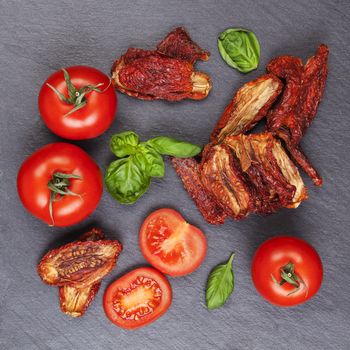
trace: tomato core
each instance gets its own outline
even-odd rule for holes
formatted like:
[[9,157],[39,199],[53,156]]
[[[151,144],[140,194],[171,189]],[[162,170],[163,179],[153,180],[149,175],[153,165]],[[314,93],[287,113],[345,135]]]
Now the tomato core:
[[162,291],[158,283],[154,279],[147,277],[139,276],[131,282],[128,288],[118,288],[113,299],[113,307],[118,316],[125,320],[139,320],[152,313],[160,305],[162,296]]

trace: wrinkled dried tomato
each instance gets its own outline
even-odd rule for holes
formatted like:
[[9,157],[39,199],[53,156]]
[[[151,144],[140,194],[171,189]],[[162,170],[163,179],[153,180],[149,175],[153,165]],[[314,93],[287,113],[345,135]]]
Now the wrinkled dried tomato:
[[73,317],[79,317],[83,315],[86,311],[89,306],[94,299],[100,287],[101,283],[97,283],[83,288],[78,288],[66,285],[66,286],[59,287],[59,295],[60,305],[62,312]]
[[[83,315],[95,297],[100,287],[101,283],[97,283],[83,288],[78,288],[71,286],[65,286],[59,287],[59,296],[61,311],[73,317],[79,317]],[[78,241],[97,241],[105,238],[104,234],[101,229],[95,228],[87,232],[79,237]]]
[[187,98],[198,100],[205,98],[208,94],[211,88],[211,83],[210,78],[207,74],[194,70],[194,62],[198,59],[207,59],[209,54],[203,50],[191,40],[186,31],[182,28],[177,28],[166,37],[158,46],[158,50],[144,50],[131,48],[115,62],[112,68],[112,81],[115,87],[120,91],[130,96],[146,100],[163,99],[171,101],[177,101]]
[[200,168],[200,173],[202,182],[205,187],[216,199],[220,204],[226,213],[236,219],[240,219],[246,216],[253,204],[252,199],[251,192],[248,185],[242,175],[239,169],[234,162],[232,153],[226,145],[215,145],[215,146],[208,144],[203,151],[203,156]]
[[310,125],[315,116],[324,91],[326,81],[328,72],[328,49],[326,45],[320,45],[315,55],[310,58],[304,66],[299,58],[288,56],[280,56],[270,61],[267,67],[267,71],[276,75],[286,80],[286,85],[282,96],[277,106],[270,111],[267,116],[267,129],[283,139],[293,158],[311,178],[316,186],[322,185],[322,179],[304,154],[298,145],[302,137]]
[[220,142],[228,135],[236,135],[244,133],[254,127],[258,121],[264,117],[282,90],[282,83],[277,77],[271,74],[267,74],[258,78],[243,85],[234,95],[231,101],[224,111],[211,135],[211,140]]
[[114,266],[119,255],[122,249],[122,245],[117,240],[101,240],[97,241],[73,242],[56,249],[50,251],[43,257],[38,266],[38,273],[44,282],[51,285],[62,286],[66,285],[78,288],[84,288],[97,283],[111,271]]
[[189,61],[193,63],[199,59],[205,61],[209,60],[210,53],[202,49],[194,42],[192,40],[187,32],[184,28],[180,27],[175,29],[171,32],[158,44],[157,48],[157,52],[169,57],[178,58]]
[[266,206],[266,203],[261,203],[262,207],[257,203],[255,205],[255,211],[259,213],[266,213],[279,207],[275,200],[278,198],[278,202],[284,206],[293,208],[298,206],[302,200],[307,199],[307,193],[302,179],[297,169],[286,153],[277,139],[273,137],[271,133],[261,133],[257,134],[231,136],[225,138],[224,143],[228,145],[240,162],[242,171],[246,173],[251,183],[250,187],[256,187],[256,192],[264,197],[258,197],[258,200],[264,199],[264,201],[269,200],[271,205]]
[[176,172],[181,179],[185,188],[196,204],[201,213],[208,223],[217,225],[218,224],[223,224],[227,215],[212,194],[205,189],[200,178],[199,165],[197,161],[193,158],[172,158],[172,163]]

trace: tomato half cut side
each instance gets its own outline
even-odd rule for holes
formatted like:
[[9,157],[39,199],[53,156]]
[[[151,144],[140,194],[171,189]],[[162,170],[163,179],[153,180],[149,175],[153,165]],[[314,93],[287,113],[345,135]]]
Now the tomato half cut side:
[[113,324],[126,329],[136,329],[147,325],[155,321],[165,313],[171,304],[172,298],[172,290],[170,285],[165,276],[155,269],[148,267],[142,267],[131,271],[109,285],[104,295],[103,304],[106,315]]
[[146,218],[141,227],[140,234],[140,244],[143,255],[150,264],[165,274],[172,276],[181,276],[189,274],[196,270],[205,258],[207,249],[207,242],[204,233],[198,228],[186,222],[182,216],[176,211],[172,209],[164,208],[155,211]]

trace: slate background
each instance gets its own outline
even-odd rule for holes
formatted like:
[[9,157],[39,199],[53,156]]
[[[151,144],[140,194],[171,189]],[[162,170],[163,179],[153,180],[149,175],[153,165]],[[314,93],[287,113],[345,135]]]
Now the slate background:
[[[254,1],[250,0],[230,1],[55,1],[38,0],[9,1],[1,0],[0,5],[0,76],[1,164],[0,181],[1,191],[0,212],[1,228],[0,259],[0,349],[202,349],[288,349],[293,350],[350,349],[349,321],[349,254],[350,250],[349,221],[349,128],[349,41],[350,1]],[[49,228],[25,212],[16,194],[16,174],[24,158],[43,145],[60,140],[45,127],[38,114],[37,97],[41,84],[52,72],[65,66],[81,64],[92,65],[108,73],[114,60],[130,46],[151,48],[174,27],[180,25],[186,26],[194,40],[212,53],[210,60],[197,66],[212,76],[214,87],[209,97],[201,102],[186,101],[179,103],[143,102],[118,94],[119,106],[116,122],[102,137],[89,141],[75,142],[84,149],[105,169],[112,157],[107,145],[112,134],[127,129],[135,130],[145,139],[161,134],[165,134],[202,144],[207,142],[210,132],[234,91],[244,83],[262,74],[269,59],[279,54],[293,54],[305,59],[314,53],[319,43],[324,42],[330,46],[329,77],[324,97],[315,121],[303,142],[303,148],[324,177],[324,186],[316,189],[305,176],[311,198],[296,210],[285,210],[266,218],[252,216],[243,222],[228,221],[224,226],[214,227],[207,225],[184,190],[168,161],[165,179],[153,181],[147,194],[132,207],[122,207],[105,192],[97,211],[81,224],[71,228]],[[140,223],[151,210],[169,205],[180,211],[186,219],[206,232],[209,246],[207,258],[196,272],[183,278],[170,279],[174,295],[173,304],[164,317],[148,327],[132,332],[116,328],[105,317],[101,306],[103,292],[110,282],[132,268],[146,263],[139,250],[137,237]],[[56,289],[42,284],[36,272],[36,264],[47,250],[73,240],[78,234],[95,225],[101,226],[111,238],[120,238],[125,248],[114,271],[104,280],[99,294],[85,316],[80,319],[69,318],[59,311]],[[324,282],[318,295],[304,305],[289,309],[282,309],[269,305],[255,291],[250,276],[250,264],[253,253],[264,240],[277,234],[289,234],[304,238],[317,249],[324,263]],[[260,41],[262,50],[259,70],[243,76],[228,67],[221,59],[216,47],[217,35],[228,26],[243,26],[255,31]],[[234,295],[222,309],[210,312],[205,309],[204,292],[207,275],[215,265],[226,260],[232,251],[237,252],[234,264],[236,283]]]

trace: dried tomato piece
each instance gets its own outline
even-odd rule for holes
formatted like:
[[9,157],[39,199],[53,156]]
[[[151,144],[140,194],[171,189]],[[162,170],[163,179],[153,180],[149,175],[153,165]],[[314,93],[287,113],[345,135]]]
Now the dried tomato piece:
[[236,135],[244,133],[254,127],[255,124],[264,117],[282,90],[282,83],[277,77],[271,74],[267,74],[258,78],[243,85],[235,94],[229,105],[225,109],[214,130],[211,135],[211,140],[220,142],[228,135]]
[[91,303],[94,299],[100,287],[101,283],[97,283],[83,288],[78,288],[66,285],[59,288],[59,296],[61,311],[73,317],[80,317],[84,314]]
[[62,286],[67,285],[79,288],[84,288],[97,283],[112,270],[122,249],[122,245],[117,240],[100,240],[98,241],[72,242],[59,248],[50,251],[43,257],[38,266],[38,271],[39,275],[44,282],[51,285]]
[[286,142],[287,148],[292,158],[305,172],[312,180],[315,185],[317,186],[321,186],[323,182],[322,178],[317,171],[312,165],[306,156],[301,149],[299,145],[295,146],[294,144],[293,146]]
[[[83,315],[95,297],[100,287],[101,283],[96,283],[96,284],[88,286],[84,288],[78,288],[71,286],[65,286],[59,287],[59,296],[61,311],[73,317],[79,317]],[[78,241],[96,241],[106,238],[102,230],[94,227],[91,231],[87,232],[79,237]]]
[[183,27],[180,27],[175,29],[171,32],[158,44],[157,48],[157,52],[169,57],[178,58],[189,61],[193,63],[199,59],[205,61],[209,60],[210,53],[202,49],[194,42],[192,40],[187,32]]
[[170,101],[179,101],[186,98],[197,100],[204,99],[209,93],[212,87],[210,78],[207,74],[194,70],[194,62],[199,58],[204,60],[208,58],[209,54],[192,41],[186,31],[182,28],[177,28],[172,32],[158,45],[157,50],[146,50],[131,48],[115,62],[112,68],[112,82],[118,90],[130,96],[145,100],[151,100],[162,99]]
[[301,123],[299,116],[296,110],[300,100],[303,66],[301,59],[293,56],[279,56],[279,57],[272,59],[267,66],[267,71],[285,80],[286,83],[281,97],[275,108],[270,110],[267,116],[267,128],[283,139],[289,138],[292,140],[300,140],[301,136],[302,136]]
[[120,91],[130,96],[146,100],[164,99],[170,101],[178,101],[186,98],[198,100],[206,97],[211,89],[211,82],[210,77],[206,74],[201,72],[195,71],[192,63],[184,60],[164,56],[154,51],[146,51],[138,49],[129,49],[126,54],[117,61],[112,68],[112,81],[115,87]]
[[[240,162],[242,171],[246,173],[250,181],[256,188],[257,198],[258,202],[255,203],[255,211],[263,213],[274,211],[279,208],[279,201],[284,207],[294,208],[307,198],[307,192],[302,179],[297,169],[286,153],[281,145],[280,141],[273,137],[271,133],[256,134],[232,136],[226,137],[224,141],[231,149]],[[266,206],[266,199],[271,203]]]
[[201,164],[201,169],[200,173],[202,182],[206,189],[213,195],[223,208],[227,215],[229,215],[235,219],[242,219],[247,215],[253,206],[253,197],[249,187],[241,173],[239,168],[235,164],[232,153],[227,145],[212,145],[210,144],[205,147]]
[[98,228],[92,228],[91,230],[81,235],[78,239],[78,241],[96,241],[101,240],[105,238],[105,234],[103,233],[102,229]]
[[304,67],[299,58],[288,56],[281,56],[271,60],[267,67],[267,71],[276,75],[286,80],[286,86],[282,96],[277,106],[270,111],[267,116],[267,129],[284,140],[293,158],[312,179],[315,185],[322,185],[322,179],[302,151],[298,145],[302,137],[310,125],[315,116],[324,91],[328,70],[328,49],[326,45],[320,45],[315,55],[310,58]]
[[329,51],[327,45],[321,44],[317,50],[315,55],[309,58],[304,67],[303,75],[302,92],[301,96],[302,104],[299,105],[299,111],[303,123],[302,128],[303,136],[316,115],[317,110],[324,92],[326,82],[328,73],[328,57]]
[[217,225],[219,224],[223,224],[227,215],[212,194],[205,189],[200,178],[199,169],[199,163],[193,158],[172,158],[172,164],[176,172],[181,179],[186,190],[197,206],[203,216],[208,223]]

